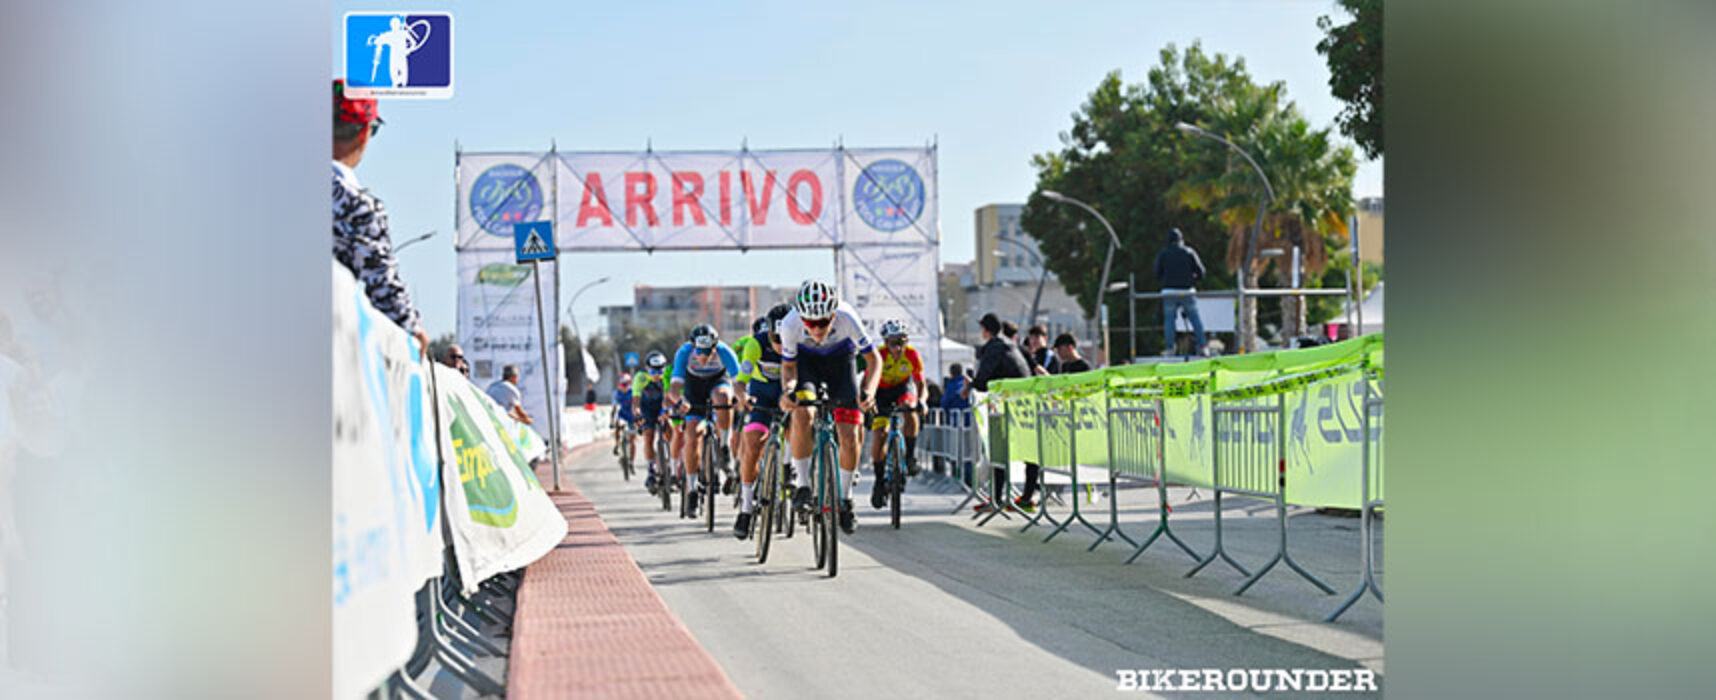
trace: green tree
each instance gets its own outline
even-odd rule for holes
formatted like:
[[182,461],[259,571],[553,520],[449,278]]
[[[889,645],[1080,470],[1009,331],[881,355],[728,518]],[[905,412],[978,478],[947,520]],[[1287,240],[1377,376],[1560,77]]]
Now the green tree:
[[448,332],[436,337],[430,341],[431,358],[438,361],[449,346],[456,343],[456,337],[452,332]]
[[1332,94],[1347,104],[1338,118],[1342,132],[1354,140],[1370,159],[1383,156],[1383,132],[1383,0],[1339,0],[1338,4],[1352,17],[1348,23],[1338,25],[1328,16],[1319,17],[1318,25],[1326,35],[1317,45],[1317,51],[1326,58],[1330,71],[1330,86]]
[[[1284,100],[1285,87],[1278,83],[1266,86],[1243,86],[1215,105],[1200,126],[1227,139],[1252,156],[1269,180],[1274,196],[1263,213],[1258,231],[1258,206],[1265,201],[1264,188],[1253,168],[1226,146],[1204,137],[1186,135],[1196,143],[1186,176],[1169,193],[1188,209],[1211,213],[1229,232],[1225,261],[1228,270],[1245,270],[1246,288],[1258,288],[1262,272],[1273,268],[1275,287],[1288,287],[1295,248],[1302,259],[1302,287],[1318,287],[1328,262],[1328,249],[1344,243],[1353,209],[1351,191],[1356,162],[1350,148],[1335,143],[1330,129],[1313,129],[1294,104]],[[1306,306],[1301,298],[1285,297],[1274,303],[1279,307],[1281,337],[1288,338],[1307,332]],[[1247,298],[1241,312],[1242,333],[1247,337],[1256,325],[1257,299]]]
[[[1225,112],[1227,120],[1237,120],[1246,105],[1261,117],[1269,105],[1267,98],[1285,91],[1278,85],[1258,87],[1247,73],[1243,59],[1207,53],[1196,42],[1182,51],[1171,45],[1164,48],[1142,84],[1124,85],[1118,71],[1106,75],[1072,118],[1072,128],[1060,135],[1061,149],[1031,157],[1038,181],[1022,215],[1022,228],[1039,240],[1047,263],[1089,314],[1097,309],[1098,274],[1107,251],[1106,233],[1087,213],[1042,197],[1043,190],[1055,190],[1091,204],[1113,223],[1123,247],[1116,254],[1112,278],[1124,279],[1129,272],[1136,274],[1140,289],[1159,289],[1153,264],[1170,228],[1179,228],[1210,270],[1202,289],[1232,289],[1236,265],[1223,268],[1233,228],[1211,210],[1189,206],[1176,187],[1203,168],[1211,155],[1208,142],[1195,143],[1175,127],[1180,122],[1208,124]],[[1160,304],[1140,304],[1140,327],[1162,328]],[[1162,351],[1159,331],[1139,334],[1140,353],[1149,354]]]

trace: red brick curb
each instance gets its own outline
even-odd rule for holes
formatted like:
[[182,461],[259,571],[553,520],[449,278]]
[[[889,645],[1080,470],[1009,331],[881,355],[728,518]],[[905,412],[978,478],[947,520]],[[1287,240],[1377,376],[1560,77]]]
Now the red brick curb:
[[568,535],[554,551],[527,567],[518,597],[508,672],[508,698],[742,698],[713,657],[699,643],[661,599],[639,567],[601,520],[592,503],[563,477],[564,491],[550,495],[568,522]]

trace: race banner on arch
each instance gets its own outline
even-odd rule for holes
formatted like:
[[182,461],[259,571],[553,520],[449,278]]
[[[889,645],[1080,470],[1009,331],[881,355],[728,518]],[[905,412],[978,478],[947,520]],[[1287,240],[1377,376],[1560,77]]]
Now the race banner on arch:
[[780,249],[830,249],[835,252],[836,276],[847,296],[874,330],[889,317],[908,322],[929,374],[940,373],[938,153],[934,145],[919,148],[730,150],[692,151],[458,153],[456,219],[461,260],[460,337],[467,350],[503,343],[501,327],[491,320],[479,325],[476,320],[494,314],[494,291],[478,283],[477,273],[492,266],[489,251],[511,255],[513,223],[552,219],[561,256],[594,252]]
[[831,248],[849,244],[939,245],[935,148],[912,149],[804,149],[697,151],[458,153],[456,214],[459,250],[511,248],[512,224],[552,218],[561,252],[778,248]]

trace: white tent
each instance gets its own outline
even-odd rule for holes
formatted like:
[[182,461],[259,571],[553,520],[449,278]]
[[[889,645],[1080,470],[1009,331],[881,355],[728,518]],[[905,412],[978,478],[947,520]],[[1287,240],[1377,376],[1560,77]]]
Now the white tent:
[[[1362,322],[1359,335],[1382,332],[1384,324],[1384,298],[1383,293],[1384,283],[1379,281],[1365,297],[1358,308],[1362,313]],[[1341,314],[1330,322],[1344,326],[1349,322],[1349,312],[1352,306],[1350,301],[1345,304]]]
[[940,340],[940,359],[943,366],[934,368],[925,367],[926,380],[935,381],[940,381],[942,377],[946,376],[948,368],[954,363],[958,363],[967,368],[974,368],[976,356],[975,348],[943,336]]

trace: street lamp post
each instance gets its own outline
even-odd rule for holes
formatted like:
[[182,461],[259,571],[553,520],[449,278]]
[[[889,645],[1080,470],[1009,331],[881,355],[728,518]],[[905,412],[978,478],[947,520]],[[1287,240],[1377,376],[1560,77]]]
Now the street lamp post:
[[394,247],[394,253],[397,254],[413,244],[421,242],[430,238],[436,235],[438,231],[432,230],[431,231],[407,240]]
[[589,381],[582,371],[582,358],[585,351],[583,346],[584,341],[578,329],[576,317],[572,310],[578,297],[585,291],[597,285],[609,281],[610,277],[602,277],[584,285],[574,293],[567,305],[566,310],[574,332],[574,337],[578,340],[580,353],[580,375],[583,380],[580,387],[580,397],[587,387],[583,385]]
[[1220,142],[1243,157],[1256,172],[1264,187],[1263,198],[1258,207],[1258,213],[1252,233],[1247,242],[1242,267],[1236,277],[1238,296],[1236,304],[1236,334],[1240,336],[1239,343],[1241,353],[1251,351],[1256,328],[1250,328],[1249,332],[1239,333],[1238,329],[1245,328],[1245,307],[1247,300],[1245,278],[1252,265],[1264,215],[1268,204],[1273,202],[1275,198],[1270,182],[1263,170],[1249,154],[1227,139],[1192,124],[1181,122],[1175,125],[1178,129]]
[[1105,228],[1109,235],[1110,243],[1105,260],[1098,290],[1100,311],[1099,329],[1102,336],[1102,348],[1105,363],[1112,364],[1108,334],[1108,316],[1106,302],[1109,276],[1114,252],[1121,247],[1118,237],[1108,220],[1088,204],[1055,191],[1045,190],[1041,193],[1050,200],[1073,205],[1082,209],[1094,216]]
[[[998,237],[997,241],[1011,243],[1032,256],[1041,271],[1026,326],[1028,327],[1036,323],[1038,311],[1048,272],[1043,258],[1023,243],[1015,239],[1010,238]],[[1001,255],[1000,251],[995,251],[997,256]]]

